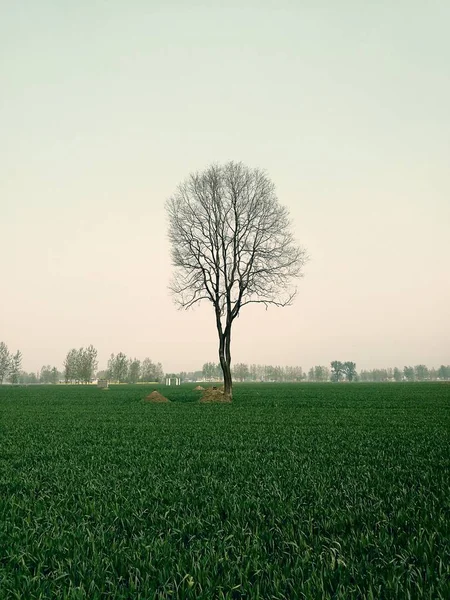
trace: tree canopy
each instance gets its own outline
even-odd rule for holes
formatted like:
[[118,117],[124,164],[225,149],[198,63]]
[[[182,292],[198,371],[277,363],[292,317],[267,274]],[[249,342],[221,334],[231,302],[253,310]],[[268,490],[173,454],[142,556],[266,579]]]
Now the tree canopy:
[[242,307],[251,303],[282,306],[291,304],[296,294],[295,280],[302,275],[302,268],[306,260],[306,251],[295,243],[288,210],[278,202],[274,185],[263,170],[249,168],[241,163],[230,162],[223,165],[213,165],[201,172],[194,173],[181,183],[166,205],[169,218],[169,238],[171,243],[172,261],[175,270],[171,288],[178,306],[187,309],[203,299],[212,303],[219,340],[219,358],[224,377],[225,392],[231,396],[231,328]]

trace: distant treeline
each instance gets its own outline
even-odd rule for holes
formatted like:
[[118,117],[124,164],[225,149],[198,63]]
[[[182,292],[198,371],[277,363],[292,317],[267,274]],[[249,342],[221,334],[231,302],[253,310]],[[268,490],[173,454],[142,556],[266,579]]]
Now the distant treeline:
[[122,383],[155,382],[161,382],[164,378],[164,372],[161,362],[153,363],[151,359],[147,357],[142,361],[136,358],[129,358],[121,352],[116,355],[111,354],[106,370],[98,373],[98,378],[105,378],[111,381]]
[[111,381],[120,383],[159,382],[164,379],[164,371],[161,363],[154,363],[148,356],[142,361],[136,358],[128,358],[124,353],[120,352],[116,355],[112,354],[108,360],[107,369],[98,371],[97,350],[91,345],[85,348],[72,349],[67,353],[63,365],[63,369],[59,370],[56,366],[44,365],[38,372],[27,372],[22,369],[22,354],[19,350],[14,354],[10,353],[5,343],[0,342],[0,384],[7,382],[14,384],[56,384],[60,382],[71,383],[89,383],[98,378],[105,378]]
[[442,365],[438,368],[429,368],[425,365],[418,365],[414,366],[406,366],[401,369],[396,367],[392,368],[367,370],[362,370],[359,375],[359,379],[362,381],[383,382],[388,381],[423,381],[446,380],[450,380],[450,365]]
[[[98,371],[97,350],[91,345],[85,348],[71,349],[67,354],[61,371],[55,366],[45,365],[37,372],[28,373],[22,370],[22,354],[18,349],[13,355],[4,342],[0,342],[0,384],[7,382],[15,384],[31,384],[35,383],[54,384],[59,382],[74,383],[88,383],[98,378],[103,378],[113,382],[122,383],[159,382],[164,380],[164,372],[161,362],[155,363],[147,357],[143,360],[128,357],[122,352],[110,355],[106,369]],[[331,362],[329,367],[322,365],[313,366],[306,372],[299,366],[288,366],[236,363],[231,370],[235,381],[299,382],[356,381],[370,382],[421,381],[450,380],[450,365],[442,365],[437,368],[429,368],[425,365],[408,366],[357,371],[355,362],[349,361],[343,362],[335,360]],[[201,370],[167,374],[178,377],[183,381],[220,381],[223,377],[220,364],[213,362],[205,362]]]
[[[351,361],[332,361],[329,367],[322,365],[313,366],[306,372],[299,366],[280,366],[238,363],[232,369],[234,379],[241,382],[250,381],[296,382],[294,381],[313,382],[342,381],[355,381],[378,382],[450,380],[450,365],[442,365],[438,368],[429,368],[424,365],[406,366],[401,369],[397,367],[382,369],[362,370],[358,372],[355,363]],[[197,381],[201,380],[220,381],[222,376],[220,365],[213,362],[206,362],[201,370],[186,372],[173,373],[174,376],[180,377],[182,381]]]
[[22,353],[18,349],[15,354],[10,353],[8,347],[4,342],[0,342],[0,384],[3,384],[5,379],[11,383],[18,383],[21,370],[22,360]]

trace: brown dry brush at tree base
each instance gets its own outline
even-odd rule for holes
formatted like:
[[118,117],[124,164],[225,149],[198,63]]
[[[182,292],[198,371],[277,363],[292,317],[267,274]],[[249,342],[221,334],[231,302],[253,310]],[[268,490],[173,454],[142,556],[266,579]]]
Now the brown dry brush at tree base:
[[280,306],[290,306],[297,292],[292,282],[302,275],[302,268],[307,259],[306,251],[295,243],[288,210],[278,203],[274,185],[265,173],[258,169],[251,169],[240,163],[230,162],[224,165],[213,165],[202,172],[193,174],[179,186],[166,205],[169,218],[169,238],[171,243],[172,263],[175,268],[171,289],[180,308],[188,309],[201,300],[212,302],[219,341],[219,359],[223,374],[226,395],[232,399],[231,350],[232,324],[239,315],[242,307],[251,303]]
[[226,394],[223,387],[219,389],[215,387],[207,388],[202,395],[200,399],[200,403],[230,403],[232,400],[229,394]]

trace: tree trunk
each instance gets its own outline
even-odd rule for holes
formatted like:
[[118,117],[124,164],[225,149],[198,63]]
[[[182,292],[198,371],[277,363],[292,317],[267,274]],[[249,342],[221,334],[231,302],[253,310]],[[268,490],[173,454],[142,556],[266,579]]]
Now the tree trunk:
[[224,365],[222,365],[222,367],[224,378],[224,395],[228,396],[231,400],[232,398],[232,383],[231,368],[229,363],[225,360]]
[[232,386],[231,363],[231,349],[230,351],[231,343],[231,324],[227,329],[225,335],[225,357],[227,368],[227,374],[224,373],[224,393],[228,395],[232,400]]
[[231,364],[230,342],[231,334],[230,330],[226,330],[224,334],[220,335],[219,333],[219,356],[220,364],[222,369],[224,380],[224,394],[228,396],[232,400],[232,387]]

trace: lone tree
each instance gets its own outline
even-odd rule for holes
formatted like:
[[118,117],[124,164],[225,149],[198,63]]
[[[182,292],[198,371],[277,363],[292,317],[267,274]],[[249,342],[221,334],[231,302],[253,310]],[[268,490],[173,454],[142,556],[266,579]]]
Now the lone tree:
[[188,309],[201,300],[210,301],[213,306],[219,341],[219,358],[224,380],[224,393],[232,398],[231,352],[232,325],[243,306],[252,303],[280,306],[291,305],[296,294],[294,280],[302,275],[302,269],[307,257],[304,249],[296,245],[291,229],[288,209],[279,204],[274,185],[263,170],[249,168],[241,163],[230,162],[223,165],[213,165],[201,172],[194,173],[181,183],[166,205],[169,221],[169,237],[171,244],[172,262],[175,269],[171,289],[180,308]]

